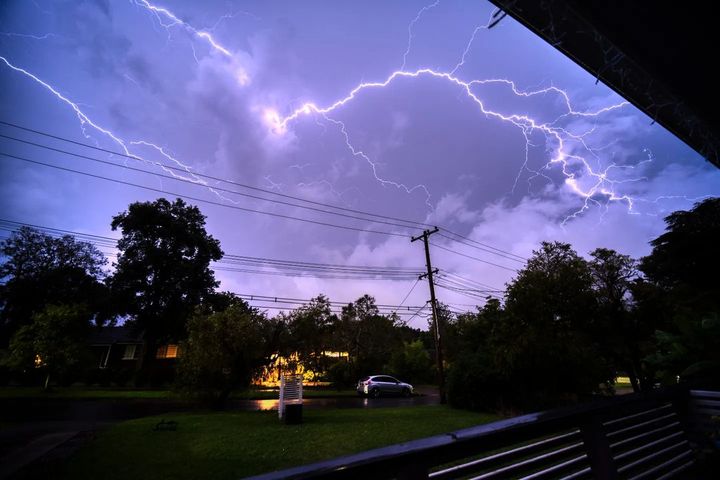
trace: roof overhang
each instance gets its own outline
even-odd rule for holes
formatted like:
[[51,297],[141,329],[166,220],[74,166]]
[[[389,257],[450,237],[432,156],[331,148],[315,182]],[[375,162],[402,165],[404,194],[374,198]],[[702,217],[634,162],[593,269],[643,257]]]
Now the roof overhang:
[[716,55],[713,31],[717,30],[716,17],[712,12],[713,4],[681,5],[672,2],[611,0],[591,2],[578,0],[490,0],[494,4],[552,45],[648,115],[654,122],[658,122],[716,166],[720,168],[720,122],[716,116],[718,100],[716,93],[718,85],[711,71]]

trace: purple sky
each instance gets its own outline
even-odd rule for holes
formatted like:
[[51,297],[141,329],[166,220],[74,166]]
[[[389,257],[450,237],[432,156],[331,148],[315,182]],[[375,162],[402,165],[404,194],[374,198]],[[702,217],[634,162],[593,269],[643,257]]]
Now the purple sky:
[[[0,119],[114,151],[126,151],[154,162],[187,166],[196,172],[315,201],[439,226],[526,258],[542,239],[568,241],[583,255],[602,245],[636,257],[649,253],[648,241],[663,231],[663,216],[676,209],[690,208],[695,200],[720,195],[720,173],[684,144],[509,17],[490,30],[484,28],[495,9],[489,3],[442,0],[438,2],[257,2],[31,1],[9,0],[0,4]],[[422,246],[406,237],[421,231],[355,220],[270,203],[85,160],[0,138],[0,152],[210,201],[364,229],[386,231],[408,236],[390,236],[331,228],[194,201],[207,216],[208,231],[221,241],[225,253],[310,262],[424,268]],[[0,157],[0,219],[110,236],[110,218],[132,202],[156,199],[159,193],[4,157]],[[398,305],[415,281],[314,279],[217,271],[223,288],[237,293],[306,298],[325,292],[333,301],[350,301],[367,292],[381,303]],[[436,236],[431,250],[435,267],[500,289],[523,264]],[[166,175],[170,174],[150,165],[0,126],[3,134]],[[437,297],[461,310],[477,301],[441,288]],[[428,299],[427,284],[419,283],[404,304],[421,305]],[[211,186],[257,194],[233,185],[204,180]],[[510,268],[505,269],[450,252],[444,248]],[[427,320],[416,316],[410,324],[424,328]]]

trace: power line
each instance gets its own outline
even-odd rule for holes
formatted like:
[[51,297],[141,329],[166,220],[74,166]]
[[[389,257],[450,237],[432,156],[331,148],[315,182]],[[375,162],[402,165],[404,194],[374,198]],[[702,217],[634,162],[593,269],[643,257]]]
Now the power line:
[[112,178],[59,166],[46,163],[10,154],[0,151],[0,155],[22,161],[82,175],[124,185],[131,186],[151,191],[165,195],[171,195],[189,200],[195,201],[246,212],[262,214],[279,218],[287,219],[329,227],[360,232],[370,233],[407,238],[409,235],[392,232],[374,230],[334,224],[276,213],[242,207],[235,205],[228,205],[223,203],[182,194]]
[[[519,255],[513,253],[506,250],[500,249],[491,245],[477,241],[466,236],[461,235],[451,231],[446,228],[443,228],[443,231],[449,234],[459,238],[478,245],[507,255],[518,259],[523,261],[527,261],[528,259]],[[453,241],[460,242],[456,239],[450,238],[444,235],[443,236]]]
[[[274,275],[317,277],[316,272],[330,272],[345,273],[343,277],[333,276],[328,278],[347,278],[376,280],[376,277],[361,277],[349,276],[355,274],[370,274],[386,276],[388,280],[414,279],[420,271],[409,268],[399,267],[381,267],[357,265],[346,265],[275,259],[260,257],[243,256],[231,254],[226,254],[219,262],[215,262],[214,268],[219,270],[236,271]],[[13,221],[0,218],[0,230],[16,231],[20,227],[28,227],[58,236],[63,235],[70,235],[97,246],[108,248],[116,248],[117,238],[88,234],[67,230]],[[296,274],[273,271],[254,270],[217,266],[218,263],[232,265],[237,263],[237,258],[254,265],[267,266],[278,269],[291,268],[297,269],[303,267],[311,271],[304,274],[300,273]]]
[[410,280],[415,276],[395,276],[393,277],[381,275],[373,276],[360,276],[338,275],[327,275],[319,273],[312,273],[312,274],[297,272],[287,272],[269,271],[246,269],[241,269],[219,266],[214,266],[214,270],[239,273],[244,273],[265,275],[291,277],[308,278],[334,279],[341,280],[392,280],[396,281],[403,280]]
[[520,263],[525,263],[526,259],[518,258],[513,254],[510,255],[503,253],[496,252],[484,247],[475,245],[471,243],[461,240],[455,239],[440,232],[440,236],[444,238],[461,244],[478,250],[496,255],[506,259]]
[[402,306],[408,298],[412,292],[418,284],[420,280],[420,278],[418,277],[415,282],[410,289],[401,302],[397,308],[403,307]]
[[434,243],[430,243],[435,247],[448,252],[487,264],[513,272],[517,272],[517,270],[506,266],[501,265],[482,259],[465,254],[456,251],[439,245]]
[[[97,146],[73,140],[60,136],[22,126],[12,123],[0,120],[0,124],[66,142],[98,151],[155,165],[160,167],[191,174],[203,178],[226,183],[251,190],[317,205],[367,216],[408,223],[418,226],[430,226],[430,225],[420,222],[398,218],[330,204],[311,200],[241,183],[205,174],[190,172],[183,168],[161,162],[150,161],[139,156],[124,153],[102,148]],[[17,140],[27,143],[32,143],[21,140]],[[51,148],[43,146],[41,148]]]
[[[369,219],[343,213],[330,211],[280,200],[270,199],[225,188],[199,183],[187,178],[179,177],[146,170],[91,157],[44,145],[0,134],[0,138],[4,138],[27,144],[59,153],[114,167],[151,175],[170,180],[181,182],[215,191],[223,192],[248,198],[288,206],[290,206],[313,211],[357,220],[383,224],[403,228],[418,228],[410,226],[382,220],[377,220]],[[180,169],[186,173],[196,176],[200,175]],[[167,168],[163,164],[163,168]]]
[[481,293],[503,293],[503,291],[498,290],[478,289],[477,287],[470,285],[470,286],[460,282],[458,282],[450,278],[442,276],[438,278],[444,282],[457,288],[465,291]]
[[[303,299],[288,297],[283,297],[268,295],[262,295],[242,293],[236,293],[237,296],[245,300],[252,300],[281,303],[290,303],[306,305],[312,302],[313,299]],[[384,304],[375,304],[376,307],[383,309],[398,309],[402,308],[408,311],[415,310],[418,308],[422,308],[422,306],[408,306]],[[327,303],[332,306],[346,306],[355,302],[329,301]]]
[[[412,225],[402,225],[403,228],[432,227],[430,224],[348,208],[298,197],[209,175],[193,172],[177,166],[148,160],[139,156],[116,151],[77,141],[39,130],[30,128],[6,121],[0,120],[0,124],[35,134],[83,147],[161,167],[167,169],[183,172],[194,176],[222,182],[243,188],[276,196],[295,200],[311,204],[371,217]],[[469,238],[451,231],[442,226],[442,230],[448,234],[476,245],[470,245],[460,240],[441,234],[446,239],[515,261],[524,261],[528,259],[513,253]],[[7,138],[60,152],[64,151],[50,147],[2,135]],[[374,221],[378,223],[387,223],[369,219],[361,219],[365,221]],[[67,154],[85,157],[71,152]],[[310,208],[305,206],[293,205],[302,208]],[[140,171],[153,174],[155,173],[144,170]],[[238,192],[233,192],[239,195],[248,195]],[[219,188],[206,185],[207,188]],[[267,201],[274,201],[271,199],[261,199]],[[486,248],[479,248],[476,244]],[[202,185],[194,182],[190,182],[197,185]],[[103,161],[94,158],[95,161]],[[335,214],[335,212],[325,212]],[[119,165],[108,162],[113,165]]]
[[453,277],[461,281],[462,281],[492,290],[500,291],[504,291],[504,290],[487,284],[482,282],[481,282],[461,276],[453,272],[445,270],[441,270],[441,275],[448,275]]

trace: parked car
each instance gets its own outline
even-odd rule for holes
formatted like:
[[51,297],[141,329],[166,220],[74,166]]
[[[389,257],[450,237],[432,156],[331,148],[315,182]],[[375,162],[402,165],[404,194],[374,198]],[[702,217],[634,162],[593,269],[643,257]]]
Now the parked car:
[[412,396],[413,388],[410,384],[402,382],[393,377],[386,375],[373,375],[359,379],[357,386],[357,391],[359,395],[368,396],[375,398],[387,395],[400,395],[406,397]]

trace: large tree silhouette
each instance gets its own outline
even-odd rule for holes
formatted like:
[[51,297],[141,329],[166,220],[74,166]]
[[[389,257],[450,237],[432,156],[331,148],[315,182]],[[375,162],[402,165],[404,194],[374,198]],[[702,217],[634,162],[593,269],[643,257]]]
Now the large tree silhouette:
[[125,306],[125,313],[130,316],[129,324],[144,335],[145,345],[142,362],[144,367],[153,356],[160,341],[178,341],[185,337],[187,320],[195,307],[211,296],[218,283],[209,267],[211,261],[219,260],[223,254],[219,242],[205,231],[205,217],[197,207],[188,205],[180,198],[172,202],[161,198],[153,202],[132,203],[126,211],[114,217],[111,224],[113,230],[120,229],[122,236],[118,243],[119,254],[115,273],[109,281],[117,299]]

